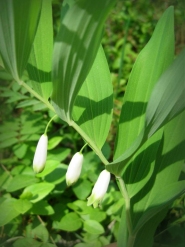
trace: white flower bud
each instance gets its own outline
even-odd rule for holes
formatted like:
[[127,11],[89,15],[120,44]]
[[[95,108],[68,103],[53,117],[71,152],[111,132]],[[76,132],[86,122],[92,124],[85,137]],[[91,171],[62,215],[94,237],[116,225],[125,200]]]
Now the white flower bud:
[[79,152],[77,152],[72,158],[68,167],[66,175],[66,182],[68,186],[69,186],[76,182],[78,179],[80,175],[82,167],[83,159],[83,154]]
[[42,172],[45,166],[47,156],[47,152],[48,138],[46,134],[43,134],[40,138],[37,145],[33,161],[33,169],[35,173],[39,173]]
[[106,170],[103,170],[100,174],[97,181],[96,182],[92,191],[92,192],[91,196],[87,198],[88,200],[87,206],[89,206],[93,204],[94,208],[98,207],[98,206],[101,202],[103,198],[106,193],[110,180],[111,175],[109,174],[111,173]]

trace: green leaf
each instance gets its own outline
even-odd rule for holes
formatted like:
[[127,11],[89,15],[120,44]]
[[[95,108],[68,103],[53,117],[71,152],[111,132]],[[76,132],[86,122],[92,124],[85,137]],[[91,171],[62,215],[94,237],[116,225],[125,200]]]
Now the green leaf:
[[[136,196],[131,199],[131,204],[133,209],[132,216],[133,224],[135,227],[134,231],[137,236],[137,240],[139,237],[139,231],[146,227],[146,225],[151,223],[150,221],[155,215],[155,220],[159,223],[162,218],[159,211],[163,210],[172,203],[172,201],[179,196],[184,192],[185,185],[185,181],[178,181],[184,162],[185,156],[184,152],[181,151],[185,149],[184,135],[182,135],[184,128],[185,116],[185,112],[183,112],[167,124],[164,128],[164,135],[161,142],[155,161],[155,168],[152,177],[138,193]],[[152,229],[151,227],[151,234],[157,226],[155,223]]]
[[63,217],[62,218],[60,222],[56,221],[54,221],[53,226],[53,228],[71,232],[78,230],[80,227],[81,229],[82,223],[80,217],[75,213],[71,212],[73,213],[69,213]]
[[0,226],[2,226],[6,224],[16,217],[21,213],[15,209],[14,204],[16,201],[17,200],[13,198],[9,198],[5,200],[0,204]]
[[115,1],[110,0],[100,1],[97,0],[91,1],[78,0],[80,1],[76,1],[64,2],[61,15],[61,26],[54,46],[53,59],[53,72],[52,76],[53,80],[53,85],[52,102],[55,109],[59,116],[65,121],[70,123],[71,119],[73,105],[77,95],[91,68],[101,42],[102,32],[103,26],[109,12]]
[[104,229],[102,225],[96,221],[94,220],[86,220],[84,223],[84,230],[89,233],[94,234],[99,234],[97,235],[102,234],[104,233]]
[[13,178],[10,182],[7,188],[7,191],[10,192],[16,191],[23,188],[28,186],[34,184],[39,181],[38,179],[33,176],[20,174],[13,177]]
[[31,50],[38,24],[41,8],[42,0],[29,0],[25,1],[19,0],[13,1],[15,0],[1,0],[0,3],[1,14],[0,17],[0,52],[5,67],[8,72],[12,75],[15,80],[19,81],[25,69]]
[[40,244],[42,244],[34,239],[30,238],[21,238],[17,240],[13,243],[13,247],[27,247],[29,246],[40,247]]
[[101,46],[100,47],[92,67],[84,83],[83,84],[75,101],[75,104],[73,110],[73,119],[80,127],[91,139],[95,143],[97,147],[102,148],[103,145],[107,137],[109,130],[112,118],[113,98],[113,90],[108,66],[104,52]]
[[65,182],[65,177],[67,170],[67,165],[61,164],[59,164],[53,171],[45,176],[45,181],[53,184],[59,184],[63,182],[64,180]]
[[57,168],[60,163],[58,160],[47,160],[45,166],[44,170],[40,173],[36,174],[36,177],[43,177],[47,175],[48,174],[52,173],[52,171],[53,171]]
[[20,200],[16,200],[14,203],[14,206],[17,211],[21,214],[23,214],[29,210],[32,206],[32,203],[30,201],[23,199],[18,199]]
[[185,72],[184,68],[185,62],[185,48],[167,70],[163,73],[153,91],[147,106],[146,115],[146,121],[148,136],[150,136],[158,130],[159,128],[172,119],[182,111],[185,109],[185,102],[184,98],[185,92]]
[[166,68],[170,65],[173,60],[174,54],[174,32],[173,7],[169,7],[160,19],[149,42],[140,53],[133,67],[127,87],[125,95],[119,123],[119,129],[117,135],[115,150],[114,161],[105,168],[115,174],[120,175],[124,167],[130,158],[136,151],[147,139],[147,135],[143,129],[145,125],[145,115],[147,104],[154,86]]
[[32,238],[38,238],[44,242],[48,241],[49,235],[48,231],[47,231],[46,227],[41,224],[38,225],[32,229],[31,230],[30,234]]
[[29,212],[29,213],[37,215],[49,215],[54,214],[54,210],[53,209],[47,202],[48,201],[42,201],[44,200],[40,201],[36,203],[34,203],[32,207]]
[[60,136],[56,136],[54,137],[50,139],[49,138],[48,145],[48,150],[54,149],[62,140],[64,138]]
[[43,182],[40,183],[31,185],[24,189],[24,190],[20,197],[22,198],[25,195],[23,194],[31,193],[32,197],[30,199],[31,202],[34,203],[39,201],[49,194],[53,189],[56,186],[52,185],[54,184]]
[[84,180],[80,180],[72,187],[73,191],[77,197],[78,198],[82,200],[86,199],[89,194],[90,194],[92,187],[91,183],[87,180],[86,179]]
[[53,37],[52,14],[52,9],[51,0],[44,0],[42,3],[42,7],[41,14],[33,46],[28,63],[27,68],[28,74],[32,84],[33,89],[42,97],[47,100],[51,94],[52,89],[51,74],[51,64],[53,45]]

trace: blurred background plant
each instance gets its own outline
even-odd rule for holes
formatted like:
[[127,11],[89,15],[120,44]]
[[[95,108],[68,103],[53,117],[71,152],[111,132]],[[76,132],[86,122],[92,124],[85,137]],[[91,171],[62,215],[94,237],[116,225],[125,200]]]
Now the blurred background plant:
[[[45,108],[44,104],[37,100],[18,84],[0,67],[0,77],[1,81],[0,88],[1,97],[0,132],[0,193],[4,196],[0,198],[0,211],[4,211],[4,218],[0,220],[2,224],[0,231],[0,246],[11,246],[18,247],[25,246],[22,236],[26,237],[27,246],[66,246],[87,247],[93,246],[100,247],[116,241],[121,209],[124,202],[113,178],[109,189],[100,208],[87,207],[86,199],[90,194],[93,185],[102,169],[101,162],[98,158],[87,146],[84,151],[85,160],[80,180],[74,186],[67,188],[65,178],[67,167],[73,154],[80,150],[84,143],[78,133],[58,118],[53,121],[48,130],[49,141],[47,162],[45,170],[35,176],[32,169],[32,162],[37,141],[43,132],[48,121],[54,115],[51,111]],[[119,0],[107,19],[102,42],[107,58],[112,77],[114,92],[114,113],[111,127],[107,141],[103,148],[103,152],[107,159],[111,159],[117,123],[121,108],[123,97],[131,69],[138,54],[148,41],[160,16],[168,6],[174,5],[175,13],[176,55],[185,44],[185,3],[179,0],[157,1],[123,1]],[[183,196],[173,203],[165,219],[156,230],[155,246],[184,246],[185,240],[185,198]],[[60,10],[62,1],[53,0],[53,8],[54,36],[56,36],[60,21]],[[31,201],[27,200],[35,195]],[[184,179],[185,168],[182,174]],[[23,78],[27,80],[26,73]],[[39,196],[36,195],[40,190]]]

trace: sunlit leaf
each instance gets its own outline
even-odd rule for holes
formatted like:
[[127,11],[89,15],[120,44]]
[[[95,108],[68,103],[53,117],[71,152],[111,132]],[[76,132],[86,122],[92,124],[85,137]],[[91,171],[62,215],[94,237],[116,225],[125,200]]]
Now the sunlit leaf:
[[65,1],[62,8],[61,21],[61,26],[54,46],[53,59],[53,71],[52,75],[53,81],[53,85],[52,102],[55,109],[59,116],[70,124],[73,106],[77,95],[91,68],[101,42],[103,26],[108,14],[115,1],[110,0],[100,1],[99,0],[89,1],[80,0],[78,1]]
[[83,130],[100,149],[105,141],[107,137],[111,122],[112,118],[113,96],[113,92],[110,74],[107,62],[103,50],[100,46],[97,56],[91,69],[84,83],[81,88],[79,93],[76,99],[75,104],[73,111],[73,116],[74,120]]
[[44,0],[42,4],[42,7],[41,14],[37,31],[28,63],[27,68],[30,80],[31,80],[33,88],[37,93],[45,99],[47,100],[48,98],[51,94],[52,89],[51,74],[51,64],[53,45],[53,36],[52,15],[52,11],[51,0]]

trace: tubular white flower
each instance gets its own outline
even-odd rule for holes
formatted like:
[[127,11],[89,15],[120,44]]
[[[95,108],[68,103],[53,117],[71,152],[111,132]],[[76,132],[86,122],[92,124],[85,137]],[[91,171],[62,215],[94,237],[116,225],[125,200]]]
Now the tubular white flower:
[[110,180],[111,175],[109,174],[111,173],[106,170],[103,170],[100,174],[97,181],[96,182],[92,191],[92,194],[87,198],[88,200],[87,206],[89,206],[93,204],[94,208],[98,207],[107,191]]
[[76,182],[78,179],[80,175],[82,167],[83,161],[83,154],[79,152],[77,152],[72,158],[68,167],[66,175],[66,182],[68,186],[69,186]]
[[35,173],[39,173],[42,172],[45,166],[47,155],[48,138],[46,134],[43,134],[40,138],[37,145],[33,161],[33,169]]

